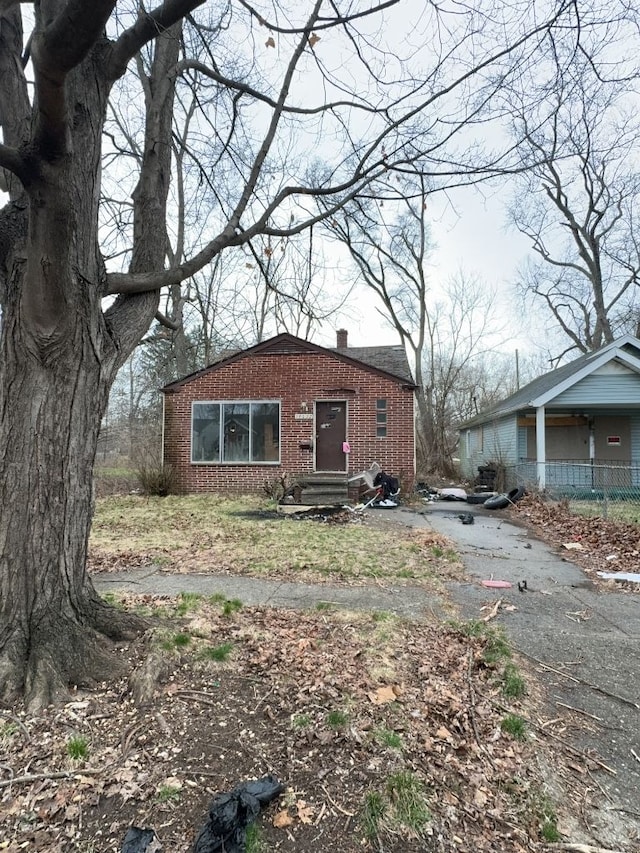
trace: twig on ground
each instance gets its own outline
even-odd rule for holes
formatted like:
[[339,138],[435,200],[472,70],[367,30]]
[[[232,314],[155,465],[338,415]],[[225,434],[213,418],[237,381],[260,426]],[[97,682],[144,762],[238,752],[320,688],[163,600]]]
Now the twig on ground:
[[257,704],[253,709],[253,713],[256,713],[260,707],[263,703],[274,690],[276,685],[273,685],[260,699]]
[[[521,713],[519,714],[526,722],[539,730],[544,734],[562,744],[566,750],[588,762],[589,761],[593,762],[612,775],[617,775],[617,771],[601,760],[588,753],[578,749],[559,736],[548,730],[542,725],[537,723],[529,717]],[[505,712],[510,713],[510,709],[495,700],[490,700],[494,706]]]
[[587,767],[587,772],[589,776],[592,781],[598,788],[604,797],[609,800],[612,805],[614,801],[606,790],[593,775]]
[[640,704],[637,703],[627,698],[611,692],[584,679],[572,675],[556,668],[538,659],[532,655],[520,649],[515,649],[519,653],[533,661],[545,669],[561,676],[588,687],[593,690],[634,708],[640,711]]
[[350,812],[343,808],[337,803],[333,799],[327,790],[325,786],[321,786],[329,801],[335,808],[343,814],[351,818],[355,816],[355,813]]
[[488,622],[497,616],[499,611],[502,604],[502,599],[498,599],[488,612],[481,618],[483,622]]
[[588,717],[598,722],[604,722],[602,718],[588,712],[584,710],[557,700],[554,702],[557,706],[565,708],[573,711],[577,713]]
[[636,760],[636,761],[640,762],[640,757],[633,748],[630,748],[631,753]]
[[0,780],[0,787],[7,787],[16,784],[24,784],[39,780],[71,778],[86,775],[95,775],[103,772],[103,769],[87,768],[83,768],[71,771],[61,771],[45,773],[27,774],[22,776],[14,777],[8,780]]

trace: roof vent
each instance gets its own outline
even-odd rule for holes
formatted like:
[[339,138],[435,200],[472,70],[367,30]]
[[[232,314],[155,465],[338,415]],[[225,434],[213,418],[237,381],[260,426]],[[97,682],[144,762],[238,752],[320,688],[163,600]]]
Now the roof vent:
[[337,341],[337,349],[344,349],[348,348],[348,331],[344,329],[340,329],[336,331]]

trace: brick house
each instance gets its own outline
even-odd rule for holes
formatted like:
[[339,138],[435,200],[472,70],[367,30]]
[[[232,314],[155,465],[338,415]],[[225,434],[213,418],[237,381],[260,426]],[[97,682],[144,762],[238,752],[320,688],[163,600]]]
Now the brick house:
[[164,386],[164,459],[176,472],[176,490],[181,493],[225,491],[239,493],[255,492],[286,473],[307,484],[307,496],[324,481],[346,490],[349,477],[376,462],[387,472],[400,477],[406,489],[412,486],[415,471],[414,398],[415,386],[403,346],[349,348],[346,330],[338,331],[336,349],[325,348],[285,333],[223,358],[204,369]]

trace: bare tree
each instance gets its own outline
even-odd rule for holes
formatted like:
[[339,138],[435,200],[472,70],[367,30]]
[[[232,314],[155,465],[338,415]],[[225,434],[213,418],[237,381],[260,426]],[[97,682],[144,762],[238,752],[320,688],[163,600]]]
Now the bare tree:
[[[174,287],[206,267],[227,248],[241,246],[263,234],[274,240],[296,234],[365,193],[373,181],[386,182],[393,193],[393,173],[409,165],[444,183],[467,168],[480,176],[496,169],[497,156],[462,158],[466,147],[453,145],[455,133],[477,118],[516,60],[518,67],[531,56],[544,32],[575,6],[567,0],[554,7],[550,19],[538,24],[527,4],[499,5],[488,12],[470,9],[462,27],[458,8],[417,4],[419,17],[409,20],[416,5],[398,0],[328,2],[251,4],[248,0],[159,0],[155,8],[122,0],[40,0],[33,4],[33,31],[23,55],[23,3],[5,0],[0,7],[0,166],[9,199],[0,213],[0,296],[2,304],[0,407],[0,503],[12,509],[0,519],[0,702],[23,694],[31,707],[65,696],[68,684],[107,678],[116,665],[107,642],[141,628],[140,620],[110,608],[96,593],[84,566],[92,512],[92,476],[100,424],[115,375],[157,315],[160,289]],[[170,201],[174,115],[195,78],[208,81],[210,93],[192,126],[199,138],[208,196],[198,209],[205,218],[201,242],[187,241],[189,253],[172,264]],[[119,94],[131,108],[140,103],[145,120],[136,136],[137,158],[126,158],[109,139],[111,180],[103,170],[102,151],[110,98]],[[117,185],[131,195],[127,219],[117,224],[122,248],[107,263],[101,249],[101,189]],[[140,91],[117,89],[134,59],[138,63]],[[400,47],[393,47],[390,14],[401,15]],[[328,203],[320,214],[312,201],[320,196]],[[330,45],[337,64],[323,55],[323,45]]]
[[390,210],[390,204],[378,201],[352,203],[328,222],[329,231],[347,246],[363,283],[378,296],[381,319],[394,328],[412,363],[416,385],[416,429],[418,470],[424,475],[433,471],[449,475],[454,473],[452,458],[456,443],[455,422],[460,419],[459,404],[465,397],[462,380],[471,374],[471,367],[489,349],[485,343],[489,330],[495,343],[500,332],[493,308],[493,297],[479,280],[460,273],[443,286],[433,286],[428,268],[431,246],[428,221],[428,193],[426,179],[418,174],[413,180],[403,182],[403,198]]
[[518,289],[528,302],[547,311],[565,344],[561,357],[572,350],[588,352],[612,341],[620,332],[638,332],[638,285],[640,281],[640,244],[637,233],[640,210],[640,175],[637,152],[638,123],[635,101],[625,80],[604,81],[595,69],[591,58],[573,56],[569,65],[566,56],[568,48],[554,43],[548,80],[540,75],[537,89],[533,84],[510,96],[513,136],[524,141],[519,149],[524,169],[509,213],[512,224],[530,239],[537,259],[524,266]]

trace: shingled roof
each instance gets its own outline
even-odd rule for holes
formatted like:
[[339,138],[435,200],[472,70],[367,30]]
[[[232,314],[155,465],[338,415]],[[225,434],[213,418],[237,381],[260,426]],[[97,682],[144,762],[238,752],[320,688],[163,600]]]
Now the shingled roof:
[[414,384],[413,378],[404,347],[396,345],[373,347],[362,347],[332,348],[333,352],[363,363],[403,379],[409,384]]
[[[416,388],[404,347],[400,346],[354,347],[342,346],[328,348],[316,345],[287,333],[283,333],[246,349],[233,351],[227,350],[208,366],[189,375],[168,384],[162,388],[162,392],[170,392],[207,372],[218,369],[239,359],[249,357],[254,354],[265,353],[296,352],[321,352],[330,353],[342,359],[368,367],[399,380],[405,385]],[[344,337],[338,339],[338,343],[346,343],[346,332]]]

